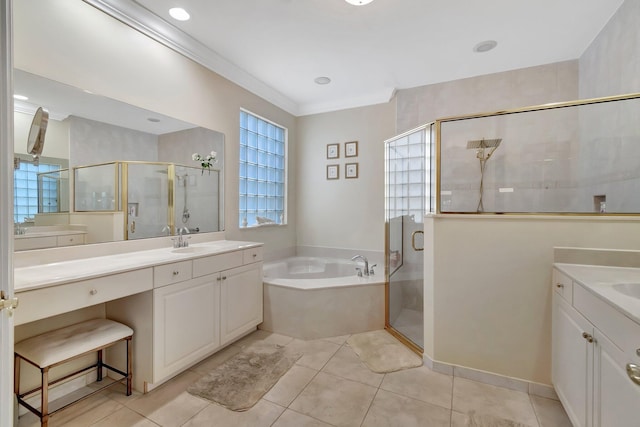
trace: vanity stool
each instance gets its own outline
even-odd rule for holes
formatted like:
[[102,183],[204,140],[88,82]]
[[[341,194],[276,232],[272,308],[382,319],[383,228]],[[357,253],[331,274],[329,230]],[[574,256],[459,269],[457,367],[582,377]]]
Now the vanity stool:
[[[49,332],[21,341],[15,345],[15,358],[14,389],[18,402],[39,417],[41,421],[41,426],[47,426],[50,415],[106,388],[119,383],[126,379],[126,396],[132,395],[132,341],[133,330],[126,325],[107,319],[93,319]],[[48,393],[48,387],[84,372],[97,368],[97,381],[101,381],[103,377],[102,373],[103,367],[124,376],[122,379],[106,385],[54,411],[49,412]],[[49,381],[49,369],[97,351],[97,363],[73,372],[53,381]],[[126,373],[120,370],[103,363],[103,350],[122,341],[126,341],[127,363]],[[21,359],[38,368],[41,373],[41,386],[20,394],[20,363]],[[41,404],[39,411],[25,401],[23,397],[41,391]]]

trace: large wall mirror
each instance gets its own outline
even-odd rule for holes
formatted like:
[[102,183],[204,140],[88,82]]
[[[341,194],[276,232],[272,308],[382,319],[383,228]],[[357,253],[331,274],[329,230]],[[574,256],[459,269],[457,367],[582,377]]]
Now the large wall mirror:
[[[224,138],[223,134],[72,87],[19,69],[14,69],[14,90],[16,95],[28,98],[15,99],[14,184],[16,250],[154,237],[183,232],[195,233],[220,231],[224,229]],[[27,151],[27,139],[32,120],[38,107],[48,109],[49,118],[43,151],[36,166]],[[209,168],[202,168],[200,161],[193,161],[194,152],[204,157],[213,151],[216,155]]]

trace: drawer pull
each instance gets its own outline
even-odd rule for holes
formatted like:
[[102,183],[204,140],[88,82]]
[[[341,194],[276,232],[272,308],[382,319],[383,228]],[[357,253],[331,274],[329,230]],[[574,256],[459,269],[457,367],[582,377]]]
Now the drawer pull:
[[594,341],[594,340],[593,336],[585,332],[583,332],[582,337],[588,341],[586,342],[593,343]]
[[91,294],[89,295],[96,295],[98,293],[97,289],[91,289],[89,293]]
[[640,366],[630,363],[629,362],[626,366],[626,370],[629,377],[635,384],[640,385]]
[[560,283],[557,283],[556,286],[558,288],[564,288],[565,285]]
[[173,276],[175,276],[179,275],[179,271],[173,271]]
[[257,255],[255,252],[252,256],[254,257],[252,258],[256,258],[257,256]]
[[223,275],[222,280],[226,280],[227,278],[228,277],[224,276]]

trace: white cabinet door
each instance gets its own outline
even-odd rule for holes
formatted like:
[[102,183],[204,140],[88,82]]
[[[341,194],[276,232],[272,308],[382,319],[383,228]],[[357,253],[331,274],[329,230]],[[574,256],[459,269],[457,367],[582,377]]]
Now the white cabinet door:
[[604,336],[597,328],[594,335],[596,339],[595,356],[594,385],[595,389],[594,396],[594,427],[622,426],[640,426],[640,416],[638,412],[640,405],[640,385],[634,383],[627,374],[626,367],[627,363],[640,364],[637,357],[627,355]]
[[221,344],[225,344],[244,333],[254,328],[263,321],[263,295],[262,272],[262,263],[259,262],[221,272],[221,316],[220,320],[221,330]]
[[552,361],[552,378],[555,389],[572,423],[577,427],[591,427],[593,369],[593,346],[583,337],[583,333],[593,335],[593,326],[580,314],[556,293],[553,294]]
[[154,339],[153,348],[153,373],[154,383],[178,372],[214,350],[220,345],[219,332],[219,294],[220,286],[216,275],[211,275],[159,288],[154,289],[153,335]]

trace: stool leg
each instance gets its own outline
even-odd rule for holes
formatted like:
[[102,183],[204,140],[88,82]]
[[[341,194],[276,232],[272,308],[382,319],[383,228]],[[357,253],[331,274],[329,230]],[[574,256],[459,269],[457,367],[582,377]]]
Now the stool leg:
[[41,384],[42,388],[41,393],[41,427],[47,427],[49,418],[48,401],[48,374],[49,368],[47,367],[41,369]]
[[129,396],[132,394],[132,341],[131,343],[132,338],[128,337],[126,340],[127,354],[127,390],[126,395]]
[[14,393],[19,396],[20,375],[20,358],[16,353],[14,357]]
[[96,353],[98,353],[97,372],[97,382],[102,381],[103,377],[103,350],[101,349]]

